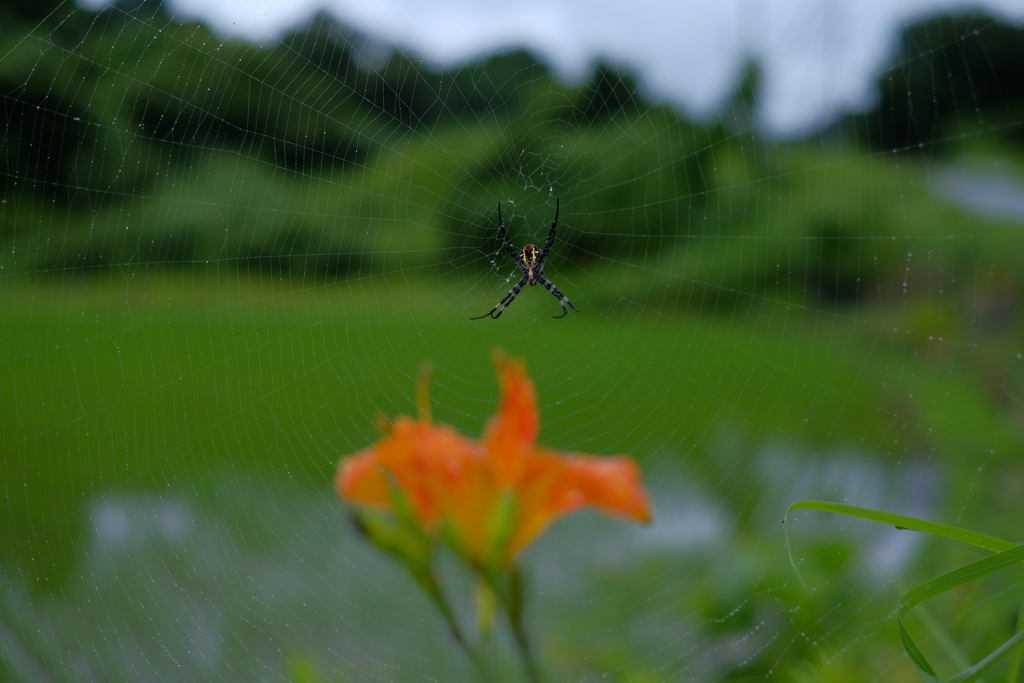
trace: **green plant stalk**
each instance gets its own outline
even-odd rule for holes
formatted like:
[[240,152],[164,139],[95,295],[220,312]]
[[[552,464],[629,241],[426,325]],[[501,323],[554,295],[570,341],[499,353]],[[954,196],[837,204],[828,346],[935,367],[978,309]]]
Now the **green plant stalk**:
[[482,681],[488,681],[487,670],[481,657],[462,632],[450,603],[443,593],[432,564],[433,549],[431,540],[417,522],[415,514],[404,493],[393,481],[389,481],[390,494],[395,513],[393,518],[367,512],[353,512],[352,519],[355,527],[361,535],[402,562],[416,581],[432,600],[448,623],[450,633],[478,670]]
[[495,615],[501,607],[497,597],[490,584],[478,575],[474,587],[474,599],[476,607],[477,622],[479,633],[479,641],[481,646],[488,642],[492,628]]
[[[1024,645],[1020,645],[1015,654],[1010,657],[1009,670],[1007,676],[1007,683],[1017,683],[1022,661],[1024,658]],[[1016,629],[1017,635],[1024,631],[1024,594],[1022,594],[1020,604],[1018,608],[1018,613]]]
[[475,649],[464,636],[456,618],[453,609],[441,590],[440,585],[433,573],[418,574],[414,572],[416,580],[429,596],[447,621],[451,635],[477,669],[482,681],[490,681],[486,666]]
[[540,668],[533,657],[523,618],[523,610],[525,591],[523,576],[519,568],[514,566],[499,574],[493,571],[481,571],[481,574],[497,596],[506,613],[523,666],[530,683],[541,683],[543,679]]
[[542,679],[539,668],[532,656],[528,638],[526,634],[521,620],[514,621],[510,619],[510,623],[513,631],[519,652],[529,679],[533,683],[541,683]]
[[541,683],[541,671],[536,662],[529,646],[529,639],[526,635],[526,629],[522,616],[522,611],[524,591],[522,577],[518,567],[513,567],[509,571],[509,585],[508,602],[505,606],[515,639],[516,644],[519,648],[519,654],[522,658],[522,663],[530,682]]

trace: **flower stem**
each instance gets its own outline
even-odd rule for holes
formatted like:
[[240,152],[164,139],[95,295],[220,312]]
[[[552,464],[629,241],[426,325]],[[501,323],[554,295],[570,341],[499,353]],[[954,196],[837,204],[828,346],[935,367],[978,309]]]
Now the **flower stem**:
[[528,639],[522,624],[521,620],[513,621],[510,619],[517,646],[529,679],[533,683],[541,683],[542,679],[539,668],[533,658],[531,652]]
[[417,576],[417,580],[431,598],[448,623],[450,634],[456,642],[464,651],[479,673],[480,680],[486,683],[490,680],[487,670],[479,654],[464,636],[449,602],[442,592],[439,583],[433,573],[433,571],[425,574]]
[[501,578],[490,572],[484,572],[484,576],[494,591],[500,598],[507,615],[514,637],[518,651],[528,678],[531,683],[541,683],[543,679],[540,669],[532,654],[523,618],[524,590],[524,577],[518,567],[513,566]]
[[[1007,683],[1017,683],[1018,678],[1021,667],[1021,663],[1024,658],[1024,644],[1017,649],[1015,654],[1010,656],[1010,665],[1007,677]],[[1017,632],[1024,631],[1024,595],[1022,595],[1018,611],[1016,629]]]

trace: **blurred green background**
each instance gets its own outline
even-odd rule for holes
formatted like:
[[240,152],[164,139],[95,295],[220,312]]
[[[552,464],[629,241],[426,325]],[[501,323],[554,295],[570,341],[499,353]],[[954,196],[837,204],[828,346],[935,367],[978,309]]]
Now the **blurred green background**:
[[[1019,541],[1024,527],[1024,367],[1020,308],[1024,287],[1023,213],[1000,208],[1024,191],[1024,32],[975,15],[939,18],[908,29],[898,64],[881,78],[879,105],[800,142],[766,139],[751,122],[758,79],[756,68],[726,112],[698,122],[644,95],[641,77],[599,63],[586,83],[564,83],[527,52],[507,51],[443,72],[399,50],[370,65],[356,51],[360,35],[325,18],[271,46],[231,41],[170,17],[152,2],[94,12],[66,4],[7,2],[0,9],[0,81],[4,115],[0,151],[0,675],[13,680],[469,680],[471,674],[434,614],[400,570],[353,534],[330,485],[336,461],[377,439],[374,415],[412,413],[415,374],[422,359],[434,362],[434,417],[476,435],[497,401],[489,353],[498,347],[527,359],[541,400],[542,442],[558,449],[635,455],[655,495],[657,523],[638,531],[587,515],[562,523],[525,558],[533,574],[532,631],[553,680],[917,680],[900,649],[891,615],[900,590],[976,556],[967,550],[863,524],[798,514],[789,534],[807,586],[792,573],[779,520],[787,504],[812,496],[916,514]],[[977,660],[1012,633],[1022,589],[1020,570],[937,602],[916,628],[940,661]],[[468,321],[500,300],[515,278],[495,234],[499,200],[515,245],[543,240],[558,198],[561,206],[559,238],[546,273],[581,310],[556,323],[557,303],[542,290],[525,290],[500,320]],[[507,665],[498,680],[519,680],[509,644],[498,638],[491,655]],[[988,204],[971,187],[1003,189]],[[468,580],[449,566],[453,587]]]

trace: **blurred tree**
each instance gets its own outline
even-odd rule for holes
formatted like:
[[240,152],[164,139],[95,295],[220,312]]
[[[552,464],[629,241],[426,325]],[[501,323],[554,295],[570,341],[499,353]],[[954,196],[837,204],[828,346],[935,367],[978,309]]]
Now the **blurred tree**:
[[622,71],[609,64],[602,62],[597,65],[592,80],[582,89],[575,112],[583,121],[591,123],[621,114],[631,114],[643,109],[644,101],[640,94],[636,79],[630,74]]
[[68,4],[66,0],[4,0],[2,8],[17,18],[27,22],[38,22],[50,15],[55,13],[63,5]]
[[[920,144],[946,141],[967,129],[983,128],[997,129],[1019,121],[1024,109],[1024,28],[1016,28],[977,14],[942,16],[911,27],[905,32],[903,49],[896,66],[887,72],[880,82],[881,100],[876,110],[864,117],[868,139],[875,145],[885,149],[913,148]],[[1024,143],[1024,135],[1017,124],[999,132]]]

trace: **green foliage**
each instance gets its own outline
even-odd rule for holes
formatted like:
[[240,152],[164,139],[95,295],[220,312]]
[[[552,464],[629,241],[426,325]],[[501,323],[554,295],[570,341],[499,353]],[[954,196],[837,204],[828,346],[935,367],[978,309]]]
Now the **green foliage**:
[[[717,313],[768,294],[824,308],[902,293],[903,273],[913,258],[914,273],[946,278],[991,257],[1008,273],[1022,272],[1014,251],[966,244],[964,217],[936,205],[929,195],[925,160],[866,155],[854,145],[779,145],[713,122],[689,123],[671,109],[644,101],[634,77],[603,63],[583,85],[560,84],[533,56],[515,50],[443,72],[396,50],[367,61],[359,35],[322,20],[274,45],[260,46],[218,38],[201,25],[176,23],[154,4],[131,14],[113,9],[94,15],[79,7],[61,4],[41,27],[13,17],[0,31],[0,90],[4,99],[4,137],[0,144],[0,242],[13,247],[0,260],[6,271],[65,273],[80,269],[116,269],[121,272],[186,264],[324,280],[379,273],[398,263],[407,268],[491,267],[487,254],[499,254],[494,198],[507,202],[510,233],[517,244],[541,239],[556,196],[563,204],[562,248],[553,255],[552,268],[580,266],[616,282],[614,299]],[[891,77],[909,79],[891,92],[914,92],[935,85],[922,79],[948,51],[985,41],[1008,59],[986,68],[996,84],[1005,83],[1019,31],[970,19],[933,21],[909,31],[906,64]],[[955,89],[980,79],[974,58],[964,61],[965,76],[939,80]],[[967,229],[999,239],[999,224],[975,222]],[[650,277],[638,281],[633,265],[641,261]],[[897,102],[883,101],[880,111],[900,112]],[[963,100],[958,90],[940,102]],[[926,127],[922,113],[906,116]]]
[[1024,30],[998,22],[982,13],[941,16],[908,28],[903,37],[903,47],[896,66],[881,78],[881,100],[875,112],[840,124],[863,133],[872,144],[883,149],[917,149],[919,145],[938,143],[946,147],[956,147],[958,134],[966,129],[992,131],[1019,148],[1024,139],[1019,122],[1024,110],[1024,83],[1019,76],[1024,70]]
[[[956,649],[953,657],[961,671],[948,678],[941,677],[912,637],[905,623],[905,618],[910,610],[927,600],[948,592],[962,585],[1018,564],[1024,560],[1024,546],[987,535],[954,526],[929,522],[906,516],[857,506],[821,501],[800,501],[789,506],[786,513],[800,509],[827,511],[894,525],[898,529],[924,532],[977,546],[995,552],[991,556],[972,562],[924,582],[907,591],[900,599],[896,609],[896,618],[900,642],[921,680],[927,683],[968,683],[978,680],[997,665],[1009,661],[1012,667],[1008,674],[1008,681],[1016,681],[1021,653],[1024,649],[1024,630],[1019,627],[1024,621],[1024,600],[1016,619],[1018,626],[1013,633],[979,661],[972,665],[959,661],[962,657],[952,640],[943,633],[937,639],[949,649]],[[934,630],[942,629],[937,624],[931,623]]]

